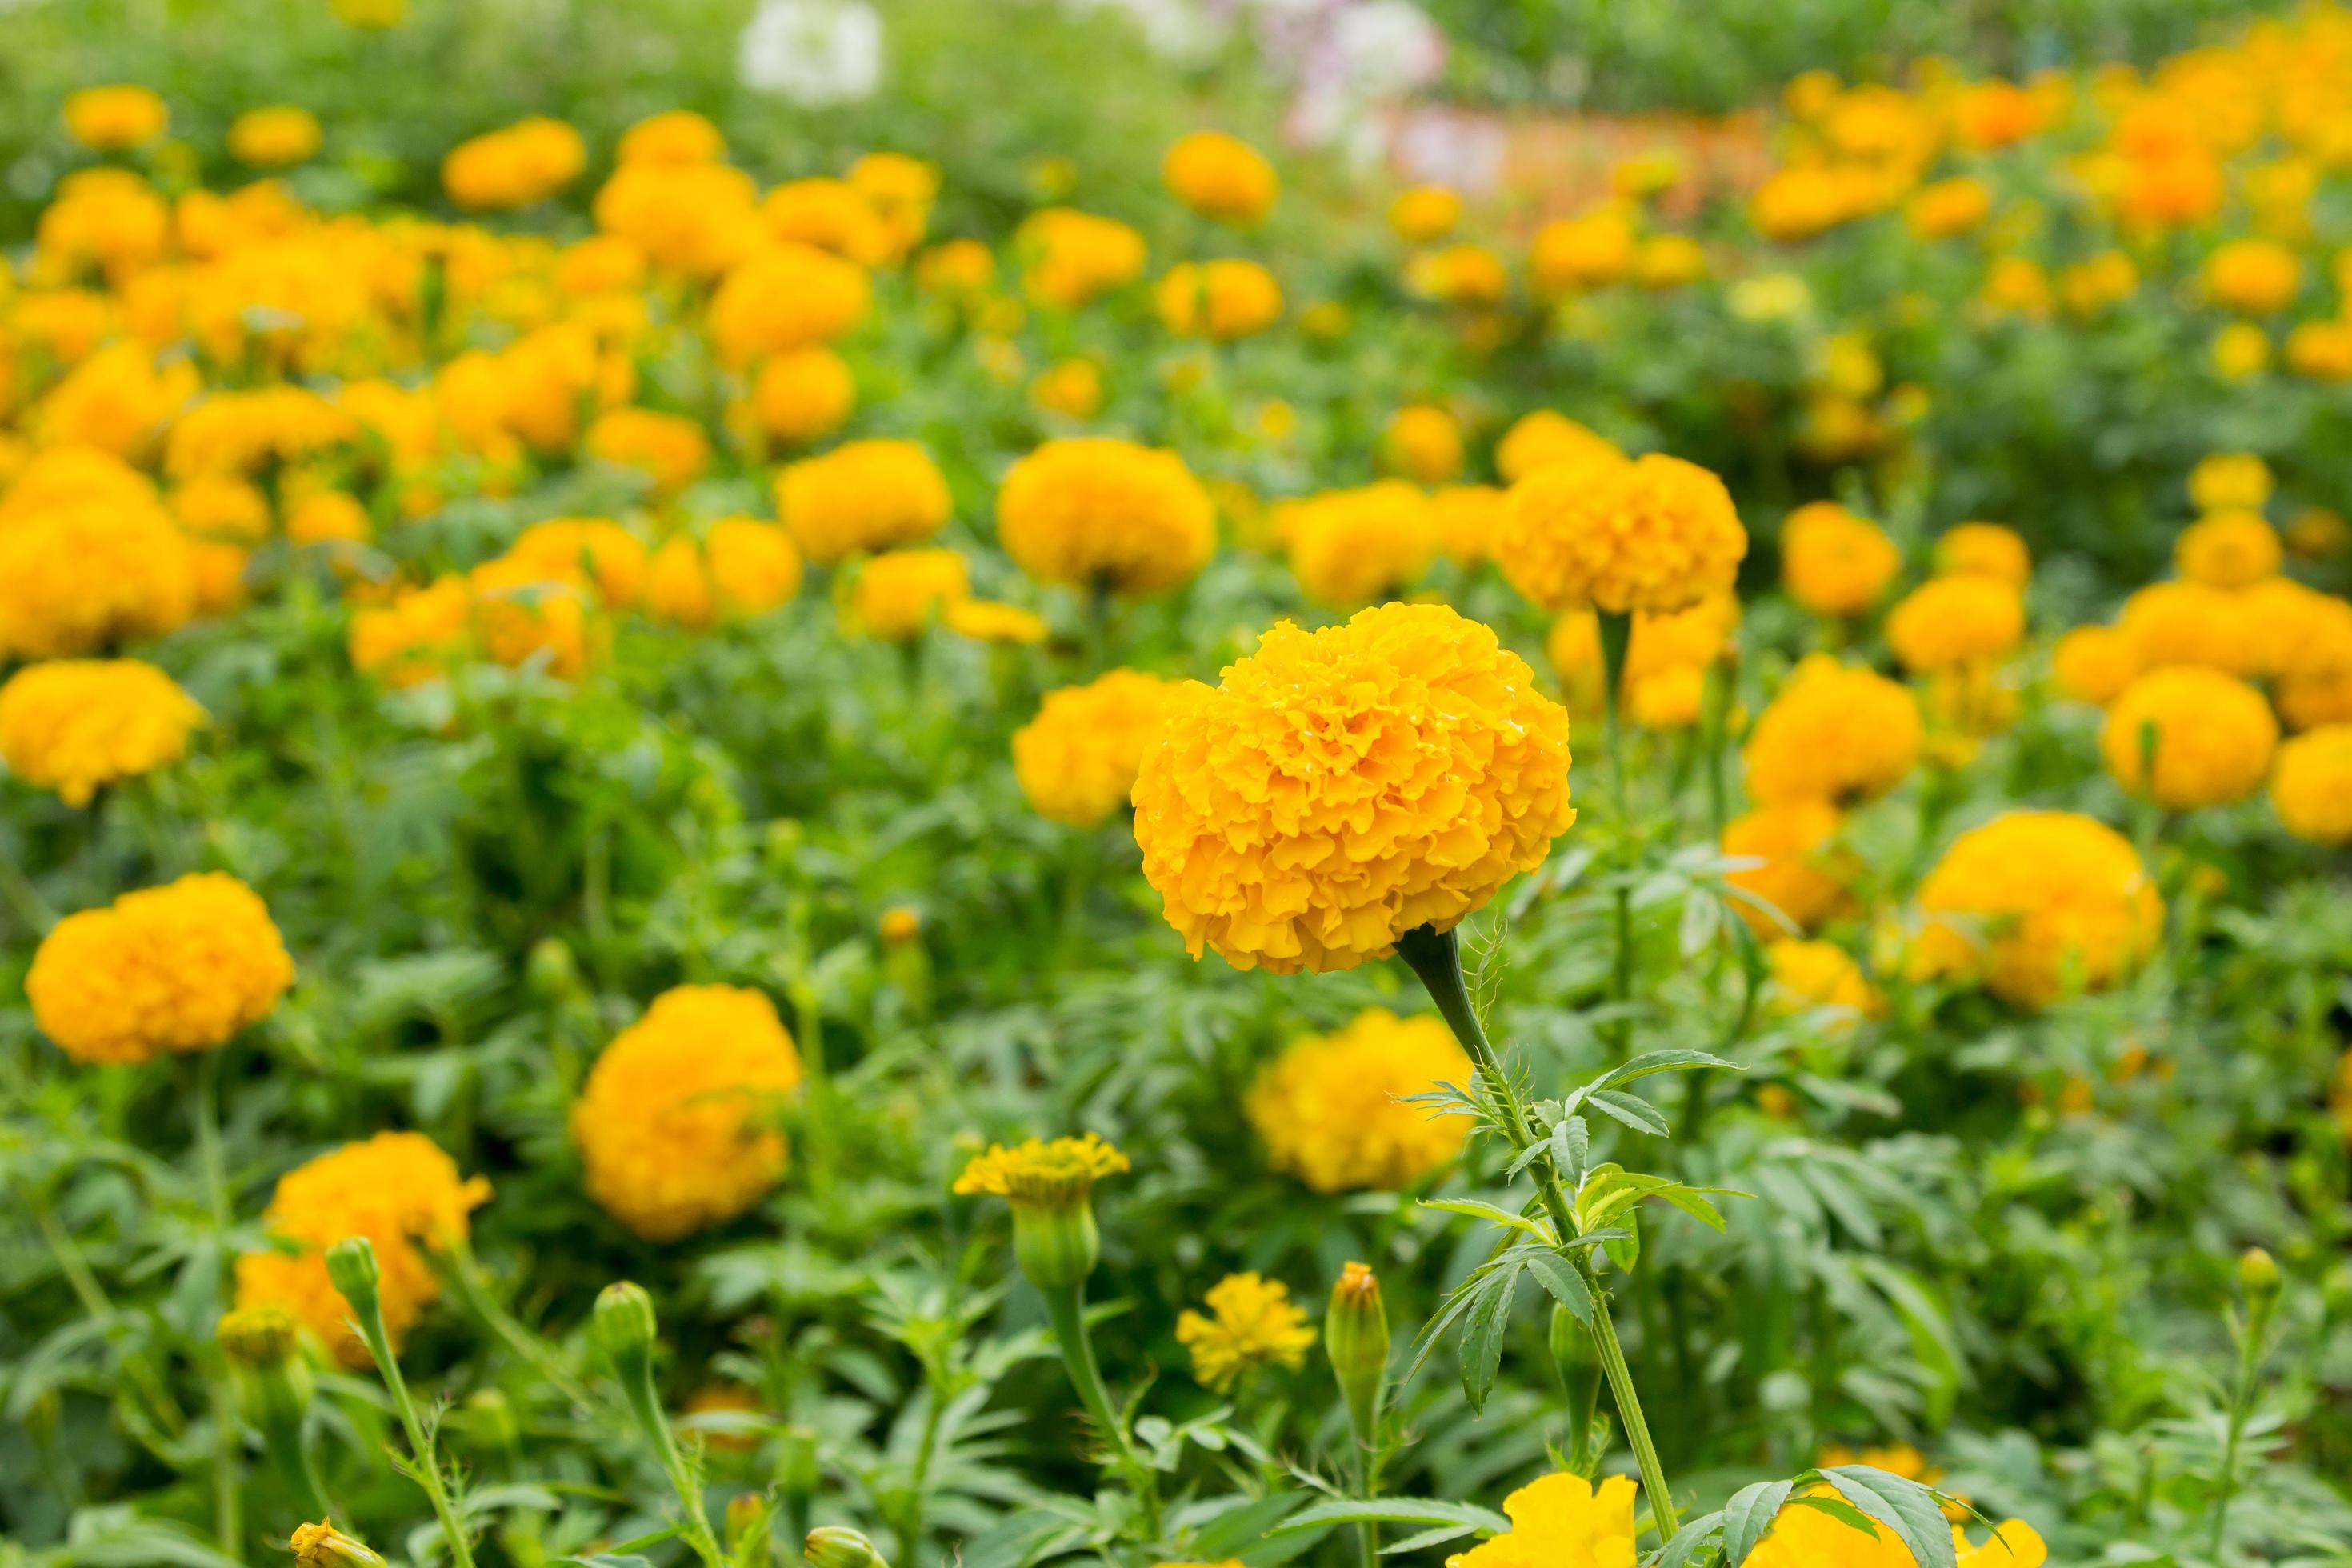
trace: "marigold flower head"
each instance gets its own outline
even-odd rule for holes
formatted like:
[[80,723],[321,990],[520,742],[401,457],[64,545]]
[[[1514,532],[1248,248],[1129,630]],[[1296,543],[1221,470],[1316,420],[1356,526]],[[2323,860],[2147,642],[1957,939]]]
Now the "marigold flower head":
[[1084,422],[1100,410],[1104,391],[1101,369],[1092,358],[1076,357],[1058,362],[1031,380],[1028,395],[1032,405],[1039,409]]
[[1238,138],[1215,131],[1198,131],[1180,138],[1169,149],[1162,163],[1162,176],[1171,193],[1194,211],[1223,221],[1248,224],[1260,220],[1274,205],[1280,184],[1274,167],[1261,153]]
[[1423,924],[1445,931],[1486,902],[1509,877],[1541,864],[1552,840],[1570,826],[1568,713],[1536,689],[1532,671],[1486,628],[1441,605],[1387,605],[1312,634],[1284,622],[1265,636],[1256,652],[1227,668],[1218,687],[1187,686],[1172,701],[1161,744],[1148,753],[1133,793],[1145,874],[1194,957],[1211,947],[1240,969],[1339,971],[1390,954],[1399,936]]
[[1298,1039],[1257,1075],[1244,1101],[1244,1113],[1266,1146],[1271,1164],[1320,1193],[1405,1189],[1459,1154],[1468,1128],[1460,1118],[1433,1116],[1421,1107],[1404,1103],[1404,1097],[1428,1091],[1441,1081],[1465,1082],[1472,1065],[1445,1025],[1432,1015],[1402,1018],[1384,1008],[1370,1008],[1336,1034]]
[[622,135],[616,150],[616,160],[623,164],[648,163],[658,165],[690,164],[716,162],[726,154],[724,137],[711,121],[696,111],[680,109],[659,112],[635,123]]
[[2129,841],[2093,818],[2062,811],[2012,812],[1959,836],[1921,885],[1917,904],[1927,920],[1915,957],[1925,974],[1955,973],[1978,978],[1995,994],[2022,1006],[2042,1006],[2074,989],[2099,991],[2125,977],[2154,951],[2161,935],[2163,901]]
[[891,230],[863,194],[845,180],[818,177],[784,182],[770,192],[761,207],[761,220],[770,237],[778,241],[804,245],[842,257],[862,268],[877,268],[893,258],[894,241]]
[[2214,373],[2225,381],[2241,382],[2263,373],[2270,364],[2273,350],[2270,336],[2261,325],[2249,321],[2232,321],[2216,332],[2209,347],[2208,359]]
[[918,286],[929,293],[967,297],[978,294],[993,280],[996,271],[996,258],[984,243],[966,237],[945,240],[929,247],[915,260],[914,274]]
[[658,622],[697,629],[708,628],[716,619],[717,604],[699,543],[690,536],[681,534],[665,541],[651,555],[641,601],[646,615]]
[[1391,470],[1420,484],[1439,484],[1453,478],[1460,471],[1465,458],[1460,426],[1452,415],[1442,407],[1425,404],[1408,405],[1394,412],[1384,427],[1381,438],[1381,458]]
[[1128,1157],[1097,1133],[1089,1132],[1046,1142],[1034,1137],[1014,1147],[992,1143],[985,1152],[971,1159],[952,1186],[958,1195],[988,1195],[1004,1198],[1015,1206],[1051,1211],[1067,1210],[1088,1203],[1096,1183],[1131,1169]]
[[1591,468],[1623,459],[1624,455],[1616,444],[1577,422],[1550,409],[1535,409],[1516,421],[1497,444],[1495,458],[1497,471],[1507,482],[1515,483],[1545,468],[1564,464]]
[[1024,219],[1013,236],[1013,247],[1024,258],[1024,286],[1031,298],[1072,310],[1140,276],[1148,259],[1143,237],[1126,224],[1066,208],[1040,209]]
[[1251,336],[1273,325],[1280,317],[1284,300],[1280,286],[1269,270],[1255,261],[1219,258],[1202,263],[1182,262],[1170,269],[1154,289],[1155,309],[1163,326],[1179,336],[1205,336],[1223,342]]
[[2182,577],[2221,589],[2242,589],[2276,573],[2284,561],[2284,545],[2276,531],[2259,512],[2246,509],[2211,512],[2184,530],[2175,542],[2175,561]]
[[59,660],[26,667],[0,685],[0,756],[17,777],[34,787],[55,790],[70,806],[86,806],[100,787],[152,772],[184,756],[191,731],[204,721],[204,710],[164,672],[140,660]]
[[1412,256],[1406,268],[1406,283],[1417,295],[1463,307],[1494,306],[1501,303],[1509,291],[1509,277],[1502,258],[1483,245],[1463,243]]
[[1536,292],[1552,297],[1622,279],[1632,267],[1637,240],[1631,214],[1617,203],[1604,203],[1579,216],[1553,220],[1541,226],[1531,239],[1528,271]]
[[1916,672],[1946,670],[1990,663],[2012,651],[2024,636],[2024,607],[2018,589],[2004,581],[1975,573],[1931,578],[1897,603],[1887,615],[1885,628],[1887,639],[1906,668]]
[[2297,374],[2309,379],[2331,383],[2352,379],[2352,321],[2317,320],[2299,323],[2287,335],[2284,350],[2286,365]]
[[[1858,869],[1851,858],[1834,847],[1843,816],[1827,799],[1798,796],[1758,806],[1727,825],[1721,843],[1725,855],[1762,860],[1762,865],[1727,873],[1726,881],[1769,904],[1801,931],[1813,931],[1852,901],[1850,889]],[[1761,934],[1782,931],[1777,920],[1742,906],[1742,913]]]
[[2245,315],[2267,315],[2280,310],[2292,302],[2301,285],[2302,261],[2293,251],[2276,242],[2263,239],[2239,239],[2219,246],[2206,260],[2200,278],[2206,293],[2217,305]]
[[2269,786],[2270,798],[2283,825],[2297,837],[2317,844],[2338,846],[2352,842],[2352,722],[2316,727],[2280,746]]
[[998,492],[996,507],[1000,543],[1026,574],[1041,581],[1086,587],[1098,584],[1122,594],[1142,595],[1166,591],[1191,578],[1207,562],[1215,543],[1213,510],[1206,492],[1178,455],[1108,437],[1049,440],[1013,466]]
[[[1748,1560],[1756,1568],[1912,1568],[1914,1555],[1888,1531],[1874,1522],[1862,1530],[1816,1509],[1793,1503],[1782,1508]],[[2041,1537],[2024,1521],[2008,1520],[1981,1546],[1970,1543],[1961,1525],[1950,1525],[1958,1568],[2042,1568],[2048,1554]],[[1831,1494],[1831,1488],[1817,1488],[1817,1495]]]
[[1670,457],[1652,453],[1635,459],[1585,468],[1559,463],[1538,469],[1513,487],[1509,508],[1493,542],[1493,555],[1512,584],[1538,606],[1557,610],[1589,602],[1606,613],[1677,610],[1714,592],[1731,588],[1748,538],[1722,481],[1707,470]]
[[791,535],[779,525],[747,517],[726,517],[714,521],[704,534],[704,559],[719,610],[725,615],[749,616],[763,614],[789,601],[799,592],[803,574],[801,557]]
[[[792,339],[773,346],[791,346],[835,335],[863,318],[867,281],[861,268],[803,247],[773,247],[778,252],[795,252],[755,269],[752,260],[768,244],[757,214],[757,186],[745,172],[714,162],[680,163],[624,162],[596,194],[592,208],[600,233],[635,245],[654,269],[694,280],[748,273],[730,298],[726,313],[711,312],[712,334],[730,364],[744,363],[757,351],[751,340]],[[807,284],[807,294],[789,299],[761,296],[766,287]],[[811,254],[819,258],[815,265],[799,265]]]
[[2265,639],[2245,595],[2191,580],[2154,583],[2130,595],[2123,607],[2118,626],[2132,644],[2139,668],[2149,670],[2170,665],[2199,666],[2246,677],[2261,671],[2265,660]]
[[585,167],[585,146],[578,132],[562,121],[533,116],[508,127],[473,138],[450,152],[441,169],[445,189],[455,203],[470,211],[502,211],[528,205],[557,193],[574,181]]
[[123,894],[110,905],[69,915],[51,930],[37,950],[25,984],[37,1026],[76,1062],[135,1066],[165,1053],[187,1054],[216,1047],[269,1013],[293,981],[293,963],[264,903],[245,883],[223,873],[196,873],[166,885]]
[[2116,627],[2093,626],[2074,628],[2061,638],[2053,654],[2053,675],[2060,691],[2076,700],[2105,708],[2140,673],[2137,648],[2128,635]]
[[872,285],[866,271],[855,264],[809,245],[778,242],[763,247],[728,271],[711,301],[707,321],[712,340],[725,363],[739,367],[759,358],[824,343],[844,335],[864,321],[871,307]]
[[1964,234],[1980,226],[1991,211],[1991,191],[1982,181],[1969,176],[1958,176],[1922,186],[1906,204],[1905,219],[1913,233],[1923,239],[1937,240]]
[[233,157],[249,167],[278,170],[303,163],[316,153],[321,139],[320,121],[308,110],[295,106],[271,106],[248,110],[239,115],[228,130],[228,147]]
[[195,568],[188,540],[153,500],[90,500],[34,508],[11,523],[0,525],[0,658],[55,658],[96,652],[118,642],[170,632],[188,621],[197,610]]
[[1758,719],[1743,749],[1748,794],[1759,803],[1774,804],[1807,798],[1843,802],[1881,795],[1906,777],[1917,760],[1925,729],[1916,697],[1908,689],[1865,668],[1846,667],[1826,656],[1814,656],[1801,661]]
[[1638,1487],[1631,1478],[1612,1475],[1597,1486],[1576,1473],[1561,1472],[1544,1476],[1509,1494],[1503,1505],[1513,1529],[1446,1559],[1445,1568],[1632,1568],[1636,1560],[1633,1519]]
[[698,479],[709,463],[710,445],[700,426],[686,416],[635,407],[621,407],[602,414],[588,429],[583,444],[588,453],[601,461],[640,471],[651,479],[656,495],[672,495]]
[[637,603],[648,563],[647,547],[626,526],[610,518],[556,518],[531,525],[514,540],[504,559],[541,571],[553,578],[573,580],[593,587],[601,599],[610,607],[625,608]]
[[1047,639],[1049,629],[1044,619],[1033,611],[998,601],[967,598],[948,603],[942,614],[942,624],[954,634],[982,643],[1009,646],[1038,646]]
[[113,85],[87,88],[75,92],[66,101],[62,116],[68,133],[84,147],[99,153],[121,152],[159,140],[169,127],[169,110],[162,98],[147,87],[132,85]]
[[1957,525],[1938,538],[1934,553],[1935,570],[1942,575],[1978,574],[1992,577],[2022,592],[2032,579],[2032,558],[2021,537],[2003,524],[1969,521]]
[[1696,238],[1679,233],[1651,236],[1641,242],[1633,259],[1633,277],[1643,287],[1655,291],[1675,289],[1697,282],[1709,275],[1709,263],[1706,251]]
[[583,1156],[587,1190],[599,1204],[635,1234],[650,1241],[670,1241],[737,1216],[755,1205],[782,1173],[787,1157],[783,1137],[772,1125],[775,1105],[797,1089],[803,1075],[799,1055],[766,994],[726,985],[684,985],[658,995],[639,1021],[615,1037],[598,1058],[571,1112],[571,1133]]
[[364,1237],[374,1249],[379,1271],[379,1300],[387,1336],[395,1352],[440,1289],[426,1253],[467,1239],[471,1212],[488,1200],[492,1190],[483,1178],[462,1179],[454,1160],[421,1133],[390,1131],[321,1154],[281,1177],[262,1219],[272,1238],[292,1249],[244,1253],[236,1263],[236,1305],[241,1310],[277,1306],[300,1321],[347,1367],[366,1367],[372,1360],[365,1343],[347,1325],[352,1309],[329,1279],[324,1249],[347,1237]]
[[1159,738],[1160,720],[1174,687],[1157,677],[1129,669],[1114,669],[1087,684],[1048,692],[1036,717],[1013,736],[1013,753],[1016,776],[1025,797],[1043,816],[1079,827],[1097,826],[1128,805],[1144,753]]
[[1290,1301],[1287,1286],[1251,1272],[1227,1276],[1206,1293],[1207,1314],[1189,1309],[1179,1315],[1175,1337],[1191,1352],[1195,1379],[1213,1392],[1224,1393],[1244,1376],[1267,1366],[1300,1367],[1316,1336],[1302,1310]]
[[858,572],[851,600],[851,619],[860,635],[902,643],[918,637],[949,606],[970,596],[969,565],[960,553],[948,548],[887,552],[867,559]]
[[1772,942],[1768,950],[1775,992],[1774,1009],[1787,1014],[1822,1007],[1840,1008],[1864,1017],[1877,1017],[1885,1013],[1885,999],[1866,978],[1853,956],[1843,948],[1831,942],[1790,939]]
[[1390,203],[1387,217],[1393,233],[1409,244],[1428,244],[1446,237],[1460,222],[1463,203],[1457,192],[1442,185],[1419,185],[1402,192]]
[[373,535],[373,523],[365,507],[349,492],[321,488],[303,496],[290,507],[284,523],[288,542],[298,545],[367,542]]
[[[2222,672],[2195,666],[2155,669],[2135,679],[2109,707],[2100,746],[2109,771],[2127,791],[2148,795],[2168,809],[2185,810],[2229,803],[2253,794],[2268,774],[2279,728],[2267,700],[2252,685]],[[2147,757],[2153,742],[2153,779],[2148,776]]]
[[776,491],[780,517],[808,559],[827,566],[856,554],[875,552],[929,538],[947,523],[953,509],[946,479],[924,447],[910,440],[876,439],[848,442],[829,452],[788,465],[778,477]]
[[531,665],[560,679],[576,679],[585,673],[604,649],[609,629],[595,615],[587,581],[576,567],[550,567],[511,555],[482,563],[466,576],[465,584],[470,613],[470,633],[482,653],[509,668]]
[[1901,567],[1901,553],[1882,528],[1830,500],[1798,507],[1783,521],[1780,539],[1783,580],[1792,598],[1817,614],[1840,616],[1857,616],[1869,608]]
[[814,346],[777,353],[765,361],[753,382],[750,405],[762,431],[789,445],[805,445],[835,431],[847,419],[856,404],[856,381],[846,363],[830,349]]
[[2275,488],[2270,466],[2259,456],[2249,452],[2210,453],[2197,463],[2188,479],[2188,489],[2192,501],[2201,513],[2262,510]]
[[1285,513],[1290,566],[1307,597],[1336,608],[1352,608],[1386,598],[1421,576],[1436,552],[1438,539],[1435,520],[1421,489],[1401,479],[1391,479],[1355,489],[1323,492],[1291,506]]
[[472,599],[465,578],[450,574],[427,585],[397,591],[389,604],[361,608],[353,615],[347,647],[354,668],[400,690],[446,676],[449,662],[463,652],[468,638]]

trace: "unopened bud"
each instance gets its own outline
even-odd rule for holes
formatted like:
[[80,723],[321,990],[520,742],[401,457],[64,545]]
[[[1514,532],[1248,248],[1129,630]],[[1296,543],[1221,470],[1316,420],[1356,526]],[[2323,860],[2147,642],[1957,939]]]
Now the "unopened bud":
[[380,1268],[372,1242],[364,1236],[345,1237],[328,1248],[324,1259],[330,1280],[364,1326],[379,1310],[378,1297]]
[[834,1526],[812,1530],[805,1539],[803,1552],[808,1568],[887,1568],[887,1564],[871,1542],[861,1533],[846,1527]]
[[1324,1332],[1327,1353],[1360,1441],[1371,1442],[1391,1347],[1390,1328],[1378,1278],[1366,1264],[1351,1261],[1346,1264],[1331,1295]]
[[298,1568],[387,1568],[383,1558],[363,1543],[336,1529],[330,1520],[315,1524],[305,1523],[297,1527],[291,1535],[290,1543]]
[[2248,1300],[2250,1313],[2257,1319],[2266,1316],[2282,1290],[2283,1278],[2279,1267],[2270,1253],[2260,1247],[2251,1247],[2242,1255],[2239,1264],[2239,1278]]
[[551,936],[542,939],[532,947],[527,963],[527,981],[531,994],[541,1001],[555,1001],[568,995],[577,988],[579,982],[578,965],[569,946],[559,938]]
[[216,1340],[227,1360],[242,1409],[255,1426],[267,1427],[275,1423],[299,1424],[311,1403],[316,1388],[310,1366],[300,1352],[298,1324],[281,1307],[264,1306],[230,1311],[216,1325]]
[[921,934],[921,914],[911,905],[899,905],[885,910],[878,922],[879,934],[885,942],[891,945],[900,945],[913,942]]
[[1054,1207],[1015,1201],[1012,1205],[1015,1259],[1024,1275],[1042,1289],[1081,1284],[1091,1275],[1100,1258],[1099,1230],[1089,1201],[1083,1198],[1074,1204]]
[[768,1528],[770,1510],[767,1500],[758,1493],[741,1493],[731,1499],[726,1509],[725,1522],[730,1557],[739,1562],[755,1559],[764,1561],[768,1555],[764,1548],[748,1557],[744,1549],[747,1543],[763,1540]]
[[592,1338],[598,1351],[625,1377],[649,1363],[658,1325],[651,1298],[642,1287],[625,1279],[605,1287],[595,1300],[592,1319]]

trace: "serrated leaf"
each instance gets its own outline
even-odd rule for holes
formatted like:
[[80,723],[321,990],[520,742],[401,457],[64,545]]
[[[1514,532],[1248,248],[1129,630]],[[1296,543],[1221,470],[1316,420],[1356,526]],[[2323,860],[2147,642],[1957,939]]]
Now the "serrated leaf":
[[1460,1372],[1464,1393],[1475,1413],[1479,1413],[1498,1375],[1502,1339],[1517,1293],[1519,1268],[1507,1266],[1496,1270],[1479,1284],[1481,1293],[1466,1315],[1460,1353]]
[[1453,1526],[1463,1530],[1499,1535],[1511,1528],[1509,1520],[1500,1513],[1475,1505],[1434,1499],[1385,1498],[1371,1500],[1341,1500],[1312,1506],[1289,1516],[1268,1533],[1283,1533],[1326,1525],[1363,1522]]
[[1591,1095],[1587,1102],[1591,1107],[1635,1130],[1654,1136],[1667,1136],[1671,1131],[1669,1122],[1650,1101],[1638,1096],[1610,1090],[1599,1090]]
[[1726,1516],[1721,1510],[1702,1515],[1686,1522],[1647,1560],[1646,1568],[1688,1568],[1706,1549],[1710,1541],[1724,1528]]
[[1552,1238],[1549,1230],[1525,1216],[1502,1208],[1493,1204],[1475,1199],[1422,1200],[1421,1207],[1480,1218],[1523,1232],[1541,1241],[1549,1242]]
[[1746,1071],[1745,1066],[1702,1051],[1679,1047],[1640,1054],[1570,1093],[1563,1105],[1571,1113],[1593,1094],[1660,1073],[1696,1068],[1718,1068],[1733,1071]]
[[1867,1465],[1824,1468],[1821,1473],[1840,1494],[1864,1512],[1887,1525],[1910,1552],[1919,1568],[1958,1568],[1950,1530],[1930,1491],[1918,1483]]
[[1725,1526],[1724,1544],[1726,1568],[1738,1568],[1763,1538],[1795,1487],[1790,1480],[1759,1482],[1743,1489],[1727,1503],[1723,1512]]
[[1581,1322],[1590,1327],[1593,1317],[1593,1303],[1590,1289],[1574,1264],[1556,1252],[1530,1250],[1525,1260],[1526,1269],[1552,1298]]

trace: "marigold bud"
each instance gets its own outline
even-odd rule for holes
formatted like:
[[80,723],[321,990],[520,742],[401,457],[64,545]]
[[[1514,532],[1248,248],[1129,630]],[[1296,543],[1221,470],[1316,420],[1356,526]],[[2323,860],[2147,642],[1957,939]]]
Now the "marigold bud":
[[2266,1316],[2283,1289],[2283,1276],[2278,1265],[2268,1250],[2259,1247],[2250,1247],[2242,1255],[2238,1268],[2239,1279],[2248,1300],[2250,1313],[2258,1321]]
[[[730,1552],[737,1561],[763,1560],[767,1557],[764,1540],[770,1519],[770,1508],[767,1499],[756,1493],[742,1493],[730,1500],[725,1513],[726,1532]],[[746,1554],[745,1544],[754,1542],[761,1543],[759,1551]]]
[[1368,1265],[1352,1261],[1346,1264],[1332,1293],[1324,1328],[1326,1351],[1349,1410],[1359,1441],[1368,1442],[1372,1438],[1391,1351],[1391,1331],[1378,1278]]
[[804,1542],[804,1557],[809,1568],[888,1568],[885,1560],[864,1534],[846,1527],[828,1526],[811,1531]]
[[381,1312],[378,1296],[381,1276],[379,1263],[372,1242],[364,1235],[345,1237],[326,1249],[325,1262],[331,1283],[350,1306],[355,1319],[364,1326]]
[[386,1568],[385,1560],[363,1543],[334,1528],[331,1520],[315,1524],[305,1523],[297,1527],[290,1537],[290,1544],[298,1568]]
[[274,1424],[299,1424],[314,1396],[315,1384],[310,1365],[299,1352],[298,1321],[281,1307],[261,1306],[226,1313],[216,1327],[216,1340],[229,1363],[241,1407],[255,1426],[267,1427]]
[[605,1287],[595,1300],[592,1320],[592,1338],[597,1349],[625,1381],[649,1366],[657,1324],[652,1300],[643,1288],[625,1279]]
[[579,983],[578,964],[571,950],[560,938],[551,936],[542,939],[533,946],[528,958],[527,977],[531,994],[543,1001],[557,1000],[575,991]]

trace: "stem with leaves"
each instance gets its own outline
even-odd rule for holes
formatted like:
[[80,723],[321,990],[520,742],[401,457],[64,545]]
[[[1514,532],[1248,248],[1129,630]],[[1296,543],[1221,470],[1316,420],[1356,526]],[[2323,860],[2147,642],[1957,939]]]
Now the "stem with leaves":
[[2239,1352],[2228,1413],[2227,1427],[2213,1511],[2208,1555],[2217,1563],[2221,1560],[2226,1522],[2238,1486],[2238,1458],[2244,1432],[2254,1407],[2271,1322],[2282,1291],[2283,1280],[2275,1261],[2263,1249],[2252,1248],[2242,1256],[2238,1268],[2248,1308],[2243,1321],[2232,1321]]
[[380,1268],[371,1242],[364,1237],[347,1237],[328,1250],[326,1260],[331,1281],[352,1309],[352,1320],[367,1346],[391,1394],[414,1458],[407,1470],[426,1493],[449,1549],[455,1568],[475,1568],[469,1536],[459,1519],[440,1465],[433,1431],[420,1416],[391,1346],[383,1316],[379,1293]]
[[1144,1512],[1146,1535],[1156,1540],[1160,1532],[1160,1511],[1155,1476],[1135,1449],[1123,1420],[1111,1401],[1093,1350],[1085,1321],[1083,1282],[1041,1285],[1037,1286],[1073,1385],[1116,1465],[1122,1471]]
[[1632,1051],[1633,1024],[1630,1010],[1633,966],[1632,889],[1628,877],[1634,860],[1634,825],[1630,801],[1629,764],[1622,731],[1622,684],[1633,625],[1628,613],[1600,611],[1598,616],[1603,678],[1605,734],[1618,834],[1613,895],[1614,944],[1610,1000],[1618,1013],[1611,1026],[1611,1038],[1621,1059]]

